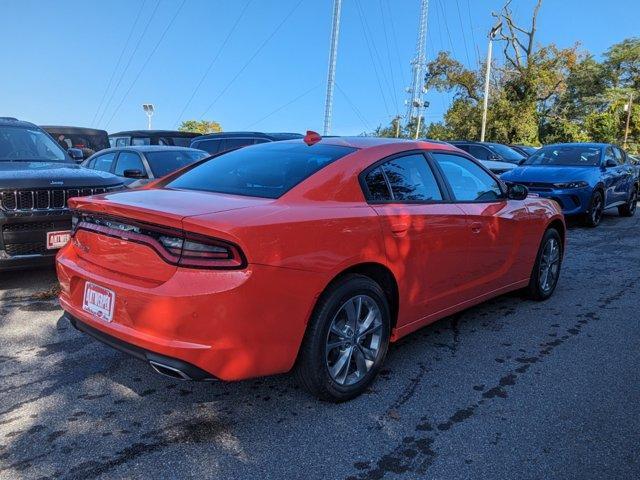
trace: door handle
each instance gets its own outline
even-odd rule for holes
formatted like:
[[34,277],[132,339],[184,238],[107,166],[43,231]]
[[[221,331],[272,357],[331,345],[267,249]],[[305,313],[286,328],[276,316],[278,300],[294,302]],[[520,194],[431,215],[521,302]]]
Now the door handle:
[[396,223],[391,225],[391,230],[394,235],[400,236],[406,233],[409,227],[408,223]]
[[480,232],[482,228],[482,224],[479,222],[473,222],[471,225],[471,229],[473,233],[480,233]]

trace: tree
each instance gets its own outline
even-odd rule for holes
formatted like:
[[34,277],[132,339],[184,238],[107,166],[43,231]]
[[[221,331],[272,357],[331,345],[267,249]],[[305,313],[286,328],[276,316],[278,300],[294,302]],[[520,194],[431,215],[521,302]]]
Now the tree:
[[178,129],[179,131],[188,132],[194,132],[204,134],[222,132],[222,127],[218,122],[214,121],[200,120],[201,121],[193,120],[187,120],[182,122]]

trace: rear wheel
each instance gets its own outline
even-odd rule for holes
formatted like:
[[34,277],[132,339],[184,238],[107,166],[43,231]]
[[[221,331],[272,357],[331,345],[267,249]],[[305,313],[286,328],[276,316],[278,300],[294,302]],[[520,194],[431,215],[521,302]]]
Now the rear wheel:
[[537,300],[546,300],[552,295],[556,287],[560,272],[563,254],[562,249],[563,249],[561,236],[555,228],[550,228],[544,234],[531,275],[527,293],[530,298]]
[[594,227],[598,226],[602,218],[604,211],[604,196],[600,190],[596,190],[593,194],[590,203],[590,207],[585,217],[585,225],[590,227]]
[[333,285],[321,296],[310,321],[301,350],[295,373],[299,383],[311,393],[321,399],[336,402],[348,400],[362,393],[373,380],[384,360],[388,347],[390,335],[390,316],[388,303],[384,293],[378,284],[366,276],[354,274],[346,276]]
[[617,208],[621,216],[630,217],[634,215],[637,208],[638,194],[637,187],[634,187],[630,195],[630,197],[627,203]]

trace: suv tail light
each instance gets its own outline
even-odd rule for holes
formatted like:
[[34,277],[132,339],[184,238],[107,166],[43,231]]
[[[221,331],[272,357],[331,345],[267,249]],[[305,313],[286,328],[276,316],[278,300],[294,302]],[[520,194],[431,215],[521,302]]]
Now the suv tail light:
[[234,244],[223,240],[167,227],[126,220],[122,220],[112,217],[74,212],[72,220],[72,237],[81,229],[146,245],[154,249],[165,262],[180,266],[194,268],[225,269],[240,269],[246,267],[246,260],[240,248]]

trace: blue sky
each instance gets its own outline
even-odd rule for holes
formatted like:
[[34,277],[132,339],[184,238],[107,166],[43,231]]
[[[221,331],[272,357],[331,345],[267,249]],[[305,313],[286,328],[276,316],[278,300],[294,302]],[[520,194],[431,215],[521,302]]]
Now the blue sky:
[[[179,120],[204,118],[219,121],[225,130],[300,131],[322,131],[332,0],[254,0],[245,8],[249,0],[183,0],[148,0],[72,1],[2,0],[0,21],[3,43],[3,65],[0,83],[0,116],[14,116],[37,123],[93,126],[113,131],[147,127],[141,103],[155,103],[154,128],[174,128]],[[343,0],[333,123],[333,134],[357,134],[388,122],[395,113],[403,111],[417,31],[419,0]],[[639,33],[640,3],[636,0],[544,0],[539,19],[538,42],[569,46],[579,41],[583,48],[599,56],[612,44]],[[500,8],[504,0],[430,0],[427,55],[431,59],[438,50],[449,50],[464,64],[473,64],[486,53],[486,34],[492,23],[490,12]],[[440,119],[450,100],[446,95],[428,91],[427,121]],[[517,19],[527,19],[535,0],[512,0]],[[209,73],[204,75],[217,54]],[[119,68],[114,69],[122,52]]]

